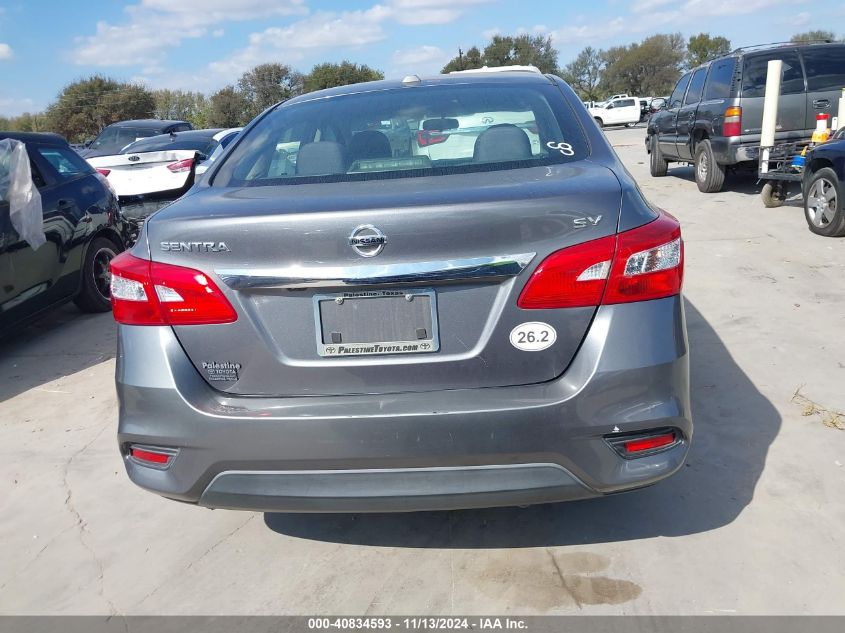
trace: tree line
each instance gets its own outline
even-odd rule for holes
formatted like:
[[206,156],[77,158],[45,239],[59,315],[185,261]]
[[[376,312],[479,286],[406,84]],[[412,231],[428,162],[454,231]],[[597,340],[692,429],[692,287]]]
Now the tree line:
[[213,127],[225,128],[243,126],[268,107],[295,96],[316,90],[384,78],[383,72],[365,65],[344,61],[340,63],[324,63],[316,65],[307,75],[281,63],[261,64],[242,74],[238,81],[209,95],[198,92],[166,89],[150,90],[140,84],[120,81],[100,75],[95,75],[69,83],[43,113],[26,113],[12,118],[0,117],[0,130],[28,132],[57,132],[72,142],[79,142],[93,138],[107,125],[122,120],[149,118],[187,120],[197,129]]
[[[147,118],[187,120],[196,128],[242,126],[271,105],[295,96],[316,90],[384,78],[383,72],[365,65],[345,61],[317,64],[307,75],[283,63],[261,64],[242,74],[238,81],[211,94],[179,90],[150,90],[142,85],[96,75],[67,84],[43,113],[25,113],[16,117],[0,117],[0,131],[56,131],[75,143],[92,138],[105,126],[120,120]],[[731,51],[731,42],[724,37],[701,33],[686,39],[679,33],[651,35],[640,41],[599,50],[589,45],[567,64],[558,66],[559,52],[554,47],[550,36],[524,34],[515,36],[494,35],[484,47],[458,48],[458,54],[443,67],[441,72],[518,64],[537,66],[542,72],[559,75],[568,82],[583,100],[600,100],[618,92],[641,96],[656,96],[670,93],[681,73],[708,60]],[[794,34],[791,42],[837,41],[836,34],[827,30]]]

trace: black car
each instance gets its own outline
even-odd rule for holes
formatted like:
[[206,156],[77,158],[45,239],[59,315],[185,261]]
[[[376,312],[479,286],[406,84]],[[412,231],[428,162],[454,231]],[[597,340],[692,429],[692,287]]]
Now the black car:
[[[53,134],[16,133],[0,132],[0,140],[13,139],[23,143],[29,158],[32,180],[40,195],[43,211],[43,226],[46,242],[35,249],[19,235],[12,223],[8,191],[0,190],[0,334],[25,323],[36,314],[71,300],[83,311],[104,312],[110,310],[109,265],[112,258],[124,249],[123,226],[116,197],[99,174],[70,147],[64,138]],[[8,170],[8,161],[0,157],[0,170]],[[9,182],[9,174],[0,174],[0,182]]]
[[810,150],[805,157],[805,167],[802,186],[804,201],[805,216],[810,230],[817,234],[830,237],[845,237],[845,127],[835,134],[833,139]]
[[651,176],[665,176],[670,162],[694,163],[696,181],[700,191],[709,193],[721,191],[727,166],[754,165],[759,158],[764,96],[769,60],[782,60],[783,66],[776,144],[809,140],[816,125],[816,115],[820,113],[834,114],[845,82],[845,43],[772,45],[741,49],[713,60],[684,74],[678,82],[665,108],[650,117],[645,141],[650,157]]
[[190,122],[175,120],[141,119],[123,121],[112,124],[103,129],[95,139],[86,145],[85,149],[79,150],[80,155],[86,158],[119,153],[124,147],[141,139],[171,132],[180,132],[194,129]]
[[226,128],[208,128],[210,129],[192,130],[177,132],[171,132],[141,139],[126,146],[120,150],[119,154],[134,154],[146,152],[169,150],[195,150],[207,158],[216,149],[218,142],[214,137]]

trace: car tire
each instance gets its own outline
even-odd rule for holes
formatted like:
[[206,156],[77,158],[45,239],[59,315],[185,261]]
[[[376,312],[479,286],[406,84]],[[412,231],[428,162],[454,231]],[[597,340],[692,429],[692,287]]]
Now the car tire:
[[599,117],[594,117],[594,119],[600,129],[604,127],[603,120]]
[[668,162],[664,157],[657,141],[657,134],[652,134],[650,143],[651,147],[649,167],[651,176],[656,177],[666,176],[668,171]]
[[840,237],[845,236],[845,196],[843,196],[843,186],[833,169],[825,167],[815,172],[804,193],[804,206],[805,218],[811,231],[816,234],[828,237]]
[[695,147],[694,167],[696,184],[701,192],[708,193],[713,193],[720,192],[723,188],[725,177],[725,167],[717,163],[709,140],[704,138]]
[[105,237],[99,237],[92,240],[87,249],[83,266],[83,277],[81,290],[73,301],[82,312],[96,313],[108,312],[111,308],[110,293],[110,278],[109,263],[121,250],[115,243]]
[[761,190],[761,196],[763,203],[766,208],[777,208],[782,206],[786,199],[785,187],[776,185],[771,181],[766,181]]

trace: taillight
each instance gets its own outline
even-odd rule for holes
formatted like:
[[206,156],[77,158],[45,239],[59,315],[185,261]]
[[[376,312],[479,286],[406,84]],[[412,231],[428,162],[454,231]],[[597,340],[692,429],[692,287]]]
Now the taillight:
[[612,304],[655,299],[676,295],[681,291],[683,275],[683,245],[679,222],[669,214],[663,212],[652,223],[618,234],[616,253],[602,304]]
[[102,168],[96,168],[96,171],[103,176],[106,177],[109,175],[111,170]]
[[182,172],[189,171],[193,165],[195,159],[189,158],[176,162],[167,165],[167,167],[171,172],[176,173]]
[[449,135],[440,131],[432,130],[421,130],[417,132],[417,142],[420,147],[425,147],[442,143],[449,139]]
[[541,262],[527,282],[518,300],[518,307],[525,309],[546,309],[595,306],[648,300],[676,295],[681,291],[683,272],[683,245],[678,220],[662,211],[656,220],[626,232],[577,245],[553,253]]
[[114,317],[119,323],[130,325],[196,325],[229,323],[237,320],[237,313],[217,286],[202,272],[188,268],[140,259],[126,252],[111,260],[111,299]]
[[598,306],[604,292],[614,253],[616,236],[609,236],[558,251],[548,256],[537,268],[527,282],[518,301],[518,307],[526,309],[535,309]]
[[723,136],[741,136],[741,128],[742,108],[738,106],[726,108],[724,117],[723,128]]

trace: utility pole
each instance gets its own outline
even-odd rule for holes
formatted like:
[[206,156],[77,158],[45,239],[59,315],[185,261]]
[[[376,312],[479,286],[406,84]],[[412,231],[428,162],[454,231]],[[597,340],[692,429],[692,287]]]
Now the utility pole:
[[464,65],[462,48],[461,50],[460,46],[458,50],[459,64],[459,69],[461,70],[465,70]]

